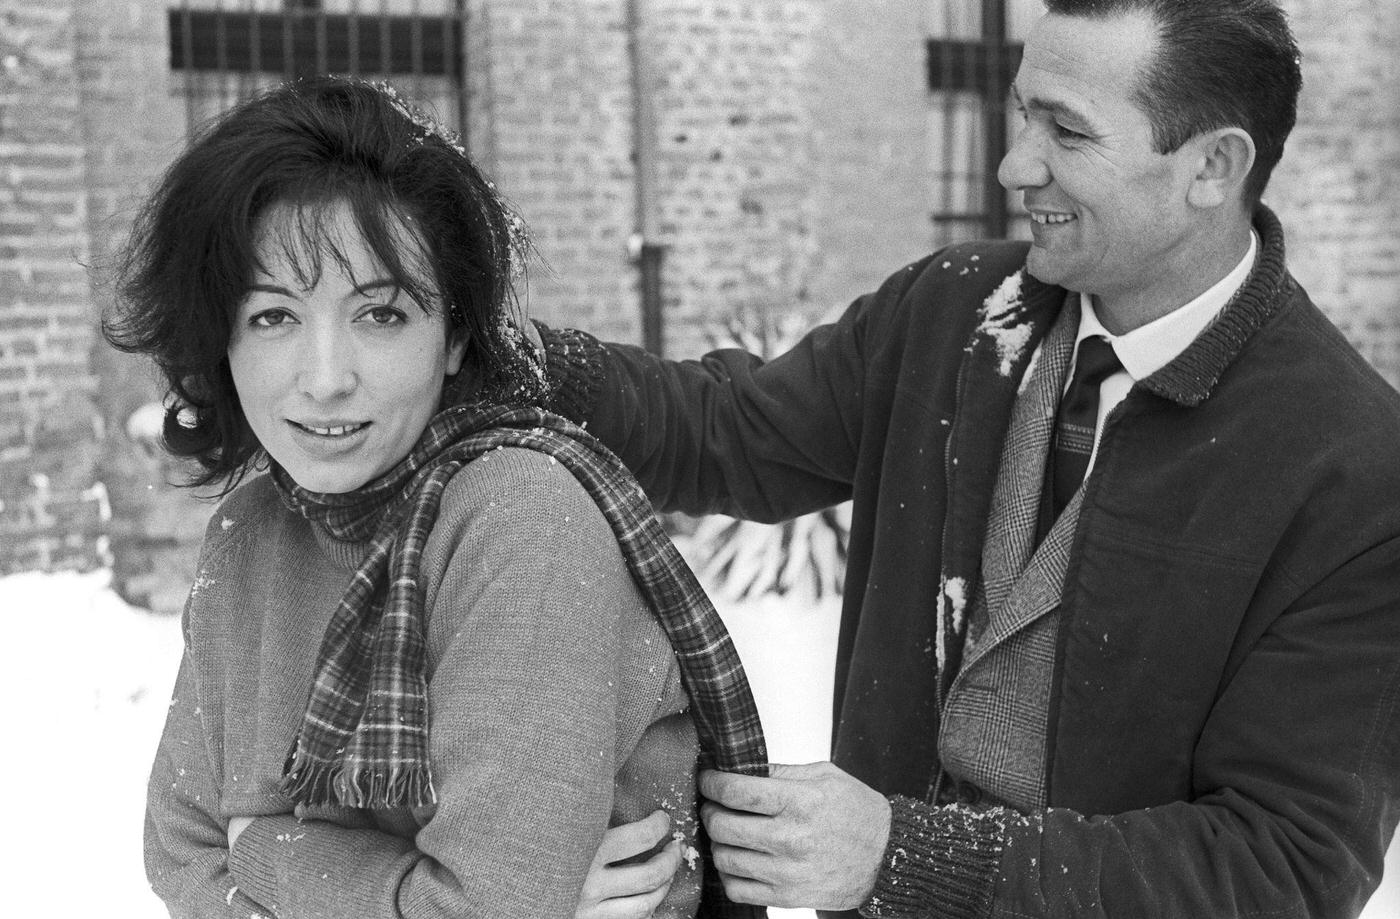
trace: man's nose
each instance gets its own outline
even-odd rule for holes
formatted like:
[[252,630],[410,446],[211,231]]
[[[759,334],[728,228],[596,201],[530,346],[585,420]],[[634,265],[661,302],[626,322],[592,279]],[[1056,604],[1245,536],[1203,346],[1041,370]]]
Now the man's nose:
[[1002,186],[1011,191],[1044,186],[1050,182],[1050,173],[1039,147],[1039,142],[1031,125],[1023,125],[1016,133],[1008,150],[998,168],[997,177]]
[[328,401],[353,391],[358,382],[353,347],[333,330],[322,329],[304,337],[304,345],[299,355],[298,386],[302,393],[318,401]]

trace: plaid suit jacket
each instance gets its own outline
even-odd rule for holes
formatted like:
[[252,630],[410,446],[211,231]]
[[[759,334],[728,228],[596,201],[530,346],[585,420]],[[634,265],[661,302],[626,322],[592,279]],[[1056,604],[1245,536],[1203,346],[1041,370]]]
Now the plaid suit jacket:
[[1053,675],[1058,607],[1068,566],[1072,537],[1082,499],[1077,493],[1037,547],[1036,537],[1046,463],[1053,437],[1056,411],[1072,356],[1079,319],[1078,297],[1071,295],[1039,348],[1015,402],[998,469],[982,557],[981,582],[972,608],[961,668],[949,689],[940,735],[940,752],[947,772],[1022,810],[1045,804],[1045,756],[1049,697]]

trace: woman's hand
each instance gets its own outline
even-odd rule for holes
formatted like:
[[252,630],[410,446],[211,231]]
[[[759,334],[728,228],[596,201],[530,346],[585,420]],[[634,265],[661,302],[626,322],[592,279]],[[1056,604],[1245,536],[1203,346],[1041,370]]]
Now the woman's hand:
[[255,818],[250,816],[239,816],[230,818],[227,830],[228,840],[228,848],[231,852],[238,836],[252,823]]
[[[599,846],[581,892],[574,919],[643,919],[649,917],[666,896],[681,861],[680,842],[669,838],[671,820],[664,811],[658,810],[644,819],[607,830]],[[639,856],[645,857],[644,861],[632,861]]]

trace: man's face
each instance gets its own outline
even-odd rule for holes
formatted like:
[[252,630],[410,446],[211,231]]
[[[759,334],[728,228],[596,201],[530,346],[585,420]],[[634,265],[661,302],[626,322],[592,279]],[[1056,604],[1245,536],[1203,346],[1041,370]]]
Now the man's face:
[[1146,15],[1134,14],[1105,18],[1083,18],[1050,14],[1041,19],[1029,35],[1014,90],[1025,120],[998,171],[999,181],[1009,189],[1022,191],[1032,218],[1033,244],[1028,257],[1029,272],[1042,281],[1097,295],[1109,306],[1124,298],[1174,298],[1182,270],[1190,271],[1189,244],[1197,221],[1185,198],[1198,158],[1189,143],[1171,155],[1154,152],[1150,118],[1130,97],[1141,69],[1150,59],[1158,41],[1154,22]]

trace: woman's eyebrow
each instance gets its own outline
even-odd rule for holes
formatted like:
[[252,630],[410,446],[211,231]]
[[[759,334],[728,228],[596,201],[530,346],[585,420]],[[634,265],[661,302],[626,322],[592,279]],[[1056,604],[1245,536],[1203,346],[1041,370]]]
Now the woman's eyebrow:
[[248,292],[260,292],[283,296],[296,299],[296,295],[287,288],[279,285],[254,282],[248,286]]
[[388,287],[395,288],[399,285],[392,278],[380,277],[358,284],[352,289],[356,293],[362,294]]

